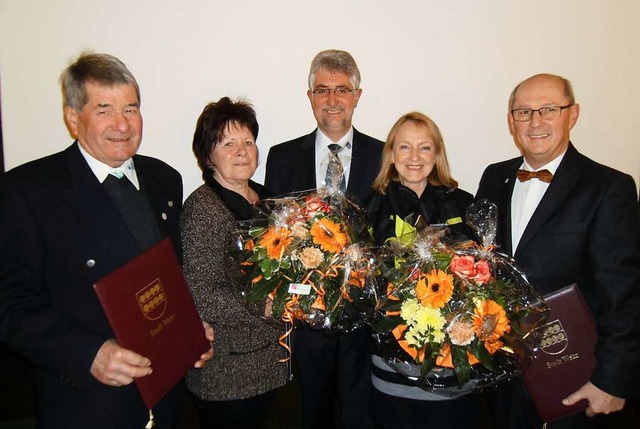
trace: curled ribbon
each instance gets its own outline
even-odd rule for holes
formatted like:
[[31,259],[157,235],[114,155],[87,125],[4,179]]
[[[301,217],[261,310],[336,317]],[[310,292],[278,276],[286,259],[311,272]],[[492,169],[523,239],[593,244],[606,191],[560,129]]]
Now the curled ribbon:
[[[287,353],[286,357],[279,360],[280,363],[288,362],[291,358],[292,353],[290,343],[290,336],[293,330],[293,324],[296,317],[294,309],[297,306],[299,312],[299,294],[292,294],[291,299],[287,301],[281,318],[282,321],[288,324],[287,330],[278,340],[279,345],[283,347]],[[331,277],[333,278],[338,277],[339,273],[338,269],[345,267],[341,265],[331,265],[326,272],[315,270],[310,271],[302,282],[302,284],[309,284],[318,296],[311,307],[320,310],[325,310],[324,296],[326,292],[323,286],[317,287],[314,282],[309,279],[314,272],[322,278]]]
[[283,335],[279,337],[278,341],[279,345],[283,347],[286,351],[286,357],[278,360],[282,363],[290,361],[292,353],[290,343],[290,336],[293,330],[294,315],[293,306],[298,305],[298,294],[293,294],[291,300],[285,303],[285,308],[281,320],[287,323],[287,329]]
[[323,279],[328,277],[335,278],[339,276],[338,268],[345,268],[341,265],[330,265],[325,273],[319,270],[314,270],[308,273],[306,277],[303,282],[303,284],[309,284],[314,290],[317,294],[317,297],[311,307],[320,310],[326,310],[324,299],[326,292],[323,286],[318,287],[310,280],[311,274],[316,273]]

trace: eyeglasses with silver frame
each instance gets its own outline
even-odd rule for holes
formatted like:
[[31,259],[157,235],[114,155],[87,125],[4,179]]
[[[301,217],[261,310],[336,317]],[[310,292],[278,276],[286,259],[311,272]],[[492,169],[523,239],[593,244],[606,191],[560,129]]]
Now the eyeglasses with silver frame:
[[527,122],[531,120],[534,112],[538,112],[542,119],[548,120],[552,120],[557,119],[561,116],[562,110],[572,107],[575,104],[569,104],[562,106],[551,106],[543,107],[539,109],[515,109],[511,110],[511,114],[515,122]]
[[333,88],[321,87],[313,90],[312,93],[318,96],[329,96],[333,92],[337,96],[345,96],[355,91],[346,87],[338,86],[340,87]]

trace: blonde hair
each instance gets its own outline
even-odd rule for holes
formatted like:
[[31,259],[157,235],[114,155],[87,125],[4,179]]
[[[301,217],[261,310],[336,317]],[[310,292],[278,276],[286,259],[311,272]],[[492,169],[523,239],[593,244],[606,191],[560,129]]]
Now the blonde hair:
[[382,153],[380,170],[372,185],[373,190],[385,195],[390,180],[399,182],[400,178],[394,164],[391,162],[392,158],[393,147],[400,128],[407,123],[411,123],[426,130],[435,145],[435,165],[427,179],[428,183],[436,186],[443,185],[452,188],[457,188],[458,183],[451,175],[443,139],[439,129],[433,120],[427,116],[419,112],[411,112],[404,115],[398,119],[391,129],[386,140]]

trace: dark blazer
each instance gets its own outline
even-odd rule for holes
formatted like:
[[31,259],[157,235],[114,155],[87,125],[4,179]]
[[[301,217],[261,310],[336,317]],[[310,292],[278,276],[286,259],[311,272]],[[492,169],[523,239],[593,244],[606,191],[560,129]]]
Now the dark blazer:
[[[294,337],[295,358],[297,362],[303,389],[303,428],[332,428],[334,424],[334,404],[340,403],[340,427],[352,427],[365,428],[374,427],[369,417],[369,393],[371,385],[367,351],[369,340],[366,329],[357,329],[350,333],[330,336],[305,328],[295,330]],[[267,158],[265,185],[275,195],[316,189],[315,141],[317,129],[310,134],[272,147]],[[383,143],[354,129],[350,174],[346,194],[361,203],[372,192],[371,185],[378,172]]]
[[458,240],[467,240],[473,238],[473,233],[464,221],[467,207],[473,203],[474,199],[473,195],[459,188],[452,189],[445,186],[439,186],[428,184],[420,197],[412,190],[396,181],[390,180],[385,194],[375,193],[366,203],[367,216],[372,228],[374,239],[378,245],[383,245],[388,238],[396,236],[395,226],[397,218],[407,221],[413,222],[420,216],[424,225],[442,224],[450,222],[449,229],[450,237]]
[[[35,364],[38,396],[38,428],[144,428],[148,414],[134,384],[116,389],[99,383],[89,372],[94,358],[102,344],[114,336],[92,288],[94,282],[122,265],[141,252],[109,196],[98,181],[75,143],[64,151],[20,166],[0,177],[0,339]],[[142,190],[146,193],[162,235],[170,237],[175,245],[179,245],[178,222],[182,199],[182,182],[180,173],[157,159],[136,155],[133,159]],[[158,426],[167,427],[178,413],[179,390],[175,389],[154,410]]]
[[[597,366],[591,377],[592,383],[604,391],[619,397],[628,397],[639,388],[640,376],[640,225],[634,180],[630,176],[597,163],[582,155],[571,144],[557,170],[553,180],[525,229],[514,257],[520,267],[524,268],[532,285],[543,294],[576,282],[587,301],[598,325],[599,337],[596,349]],[[476,198],[487,198],[499,206],[498,245],[500,250],[511,255],[511,197],[518,168],[523,164],[520,157],[489,166],[483,174]]]
[[[316,189],[316,172],[315,149],[316,129],[312,133],[272,147],[269,152],[266,166],[265,187],[276,195],[288,193]],[[350,173],[346,194],[353,196],[358,202],[362,202],[371,191],[371,184],[377,175],[383,146],[383,142],[361,133],[354,128],[354,132]]]

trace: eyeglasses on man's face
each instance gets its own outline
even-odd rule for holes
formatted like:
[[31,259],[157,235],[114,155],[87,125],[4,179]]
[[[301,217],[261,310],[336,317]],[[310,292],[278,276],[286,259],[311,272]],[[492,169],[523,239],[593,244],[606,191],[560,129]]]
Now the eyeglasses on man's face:
[[333,92],[336,96],[340,97],[341,96],[345,96],[353,92],[353,90],[346,87],[338,86],[340,87],[333,88],[321,87],[316,89],[311,92],[317,96],[329,96]]
[[514,109],[510,111],[515,122],[526,122],[531,120],[534,112],[538,112],[542,119],[548,120],[552,120],[557,119],[561,116],[562,110],[570,107],[575,104],[568,104],[563,106],[551,106],[543,107],[539,109]]

